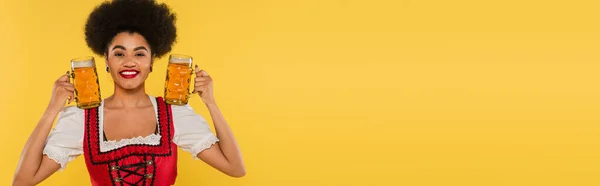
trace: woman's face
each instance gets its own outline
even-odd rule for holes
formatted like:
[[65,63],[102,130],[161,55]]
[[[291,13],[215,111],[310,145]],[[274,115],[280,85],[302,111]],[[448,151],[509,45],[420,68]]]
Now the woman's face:
[[115,36],[109,46],[106,54],[107,64],[110,73],[116,86],[120,87],[126,90],[133,90],[143,85],[148,75],[153,64],[153,61],[149,45],[143,36],[138,33],[122,32]]

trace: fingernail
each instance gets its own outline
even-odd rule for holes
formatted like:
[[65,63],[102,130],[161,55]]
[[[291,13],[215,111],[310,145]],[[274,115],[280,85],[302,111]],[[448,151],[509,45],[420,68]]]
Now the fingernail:
[[69,73],[69,71],[66,71],[67,76]]

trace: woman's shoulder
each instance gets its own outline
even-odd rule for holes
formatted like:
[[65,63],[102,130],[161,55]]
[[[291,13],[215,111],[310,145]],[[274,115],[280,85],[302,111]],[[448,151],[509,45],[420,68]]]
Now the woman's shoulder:
[[78,106],[67,106],[60,112],[58,117],[57,124],[59,124],[65,121],[70,121],[71,123],[75,121],[79,121],[83,122],[83,121],[85,114],[85,110],[77,107]]
[[193,110],[191,106],[188,104],[181,105],[169,104],[165,101],[164,97],[160,96],[156,96],[148,94],[149,97],[156,106],[159,101],[165,103],[171,107],[174,110],[180,111],[181,110],[188,110],[192,109]]
[[79,108],[75,106],[67,106],[60,112],[54,128],[54,132],[68,134],[72,136],[82,136],[83,134],[85,115],[85,110]]
[[82,115],[84,114],[84,110],[79,108],[76,106],[67,106],[61,111],[59,116],[70,115]]
[[147,94],[150,99],[153,103],[154,104],[155,104],[159,101],[160,101],[164,102],[164,98],[161,96],[156,96],[148,94]]

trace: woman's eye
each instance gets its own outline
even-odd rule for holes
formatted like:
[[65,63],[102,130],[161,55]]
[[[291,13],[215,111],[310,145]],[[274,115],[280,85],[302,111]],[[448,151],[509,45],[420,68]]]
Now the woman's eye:
[[141,57],[145,56],[145,54],[141,53],[134,55],[140,57]]
[[122,53],[115,53],[115,56],[121,57],[124,56]]

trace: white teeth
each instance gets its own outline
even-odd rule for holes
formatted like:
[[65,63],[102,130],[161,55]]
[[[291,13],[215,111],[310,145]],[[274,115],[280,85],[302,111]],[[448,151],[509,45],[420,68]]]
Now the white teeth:
[[133,75],[138,73],[134,71],[123,71],[125,72],[121,72],[121,74],[126,75]]

